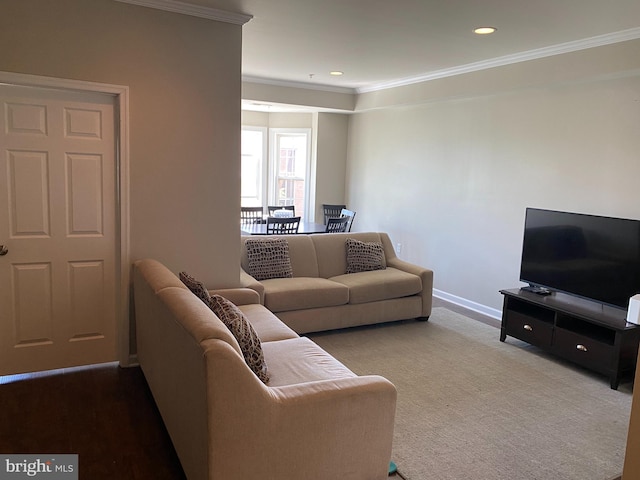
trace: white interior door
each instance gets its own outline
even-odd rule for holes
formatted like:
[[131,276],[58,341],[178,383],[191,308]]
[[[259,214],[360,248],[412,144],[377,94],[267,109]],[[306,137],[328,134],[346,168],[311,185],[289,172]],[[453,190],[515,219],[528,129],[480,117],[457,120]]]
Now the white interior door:
[[116,316],[116,190],[114,96],[94,93],[81,93],[0,85],[0,246],[0,297],[0,374],[11,374],[111,361],[117,359]]

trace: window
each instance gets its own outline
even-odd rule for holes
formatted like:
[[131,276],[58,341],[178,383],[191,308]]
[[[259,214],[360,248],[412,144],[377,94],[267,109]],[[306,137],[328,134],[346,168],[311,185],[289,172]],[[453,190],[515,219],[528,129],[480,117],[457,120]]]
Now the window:
[[[271,205],[295,205],[296,215],[305,217],[307,212],[308,194],[308,180],[310,160],[310,129],[288,129],[284,128],[270,129],[268,141],[270,148],[266,148],[266,129],[251,127],[243,127],[242,134],[242,206]],[[265,166],[264,151],[269,151],[268,159]]]
[[307,129],[270,129],[270,135],[272,150],[271,158],[278,160],[271,162],[273,170],[271,175],[273,187],[269,196],[269,203],[275,205],[295,205],[296,214],[302,216],[306,211],[307,185],[307,174],[309,163],[309,133]]
[[265,175],[267,164],[265,160],[267,148],[266,135],[267,129],[259,127],[243,127],[241,138],[241,205],[249,207],[260,206],[264,205],[266,201]]

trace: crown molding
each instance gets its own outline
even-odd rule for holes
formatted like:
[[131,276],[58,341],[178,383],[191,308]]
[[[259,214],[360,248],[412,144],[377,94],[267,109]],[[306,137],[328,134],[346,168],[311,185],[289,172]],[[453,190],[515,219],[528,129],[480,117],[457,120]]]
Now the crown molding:
[[330,86],[332,85],[316,84],[302,82],[290,81],[250,76],[246,76],[242,75],[242,81],[246,83],[252,83],[269,85],[292,88],[297,88],[345,94],[356,94],[356,88]]
[[405,86],[452,76],[474,72],[491,68],[572,52],[636,39],[640,38],[640,27],[630,29],[580,40],[528,51],[487,60],[435,71],[421,75],[377,84],[367,87],[362,87],[355,89],[358,94]]
[[141,6],[187,15],[228,23],[238,25],[243,25],[253,18],[252,15],[221,10],[209,7],[195,5],[175,0],[114,0],[119,2]]

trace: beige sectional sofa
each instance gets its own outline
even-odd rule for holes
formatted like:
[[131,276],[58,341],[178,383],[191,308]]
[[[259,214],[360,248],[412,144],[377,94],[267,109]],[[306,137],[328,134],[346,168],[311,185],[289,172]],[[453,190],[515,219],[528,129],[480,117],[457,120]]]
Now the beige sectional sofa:
[[[260,236],[241,236],[241,282],[243,287],[251,288],[259,293],[261,302],[297,333],[304,333],[414,318],[427,319],[431,313],[432,303],[433,271],[411,264],[398,258],[387,233],[365,232],[309,235],[289,235],[285,237],[288,245],[292,274],[292,278],[272,278],[260,281],[249,274],[251,270],[246,242],[268,241],[276,237]],[[347,274],[347,259],[346,242],[349,238],[364,242],[382,243],[386,265],[384,269]]]
[[263,383],[245,363],[239,344],[224,323],[167,268],[155,260],[142,260],[135,263],[133,277],[138,359],[187,477],[191,480],[209,479],[268,480],[296,479],[315,480],[341,479],[372,480],[386,478],[391,454],[397,389],[387,380],[378,376],[358,376],[310,340],[299,336],[259,303],[259,295],[253,290],[240,288],[216,292],[239,305],[260,338],[269,377],[268,384]]

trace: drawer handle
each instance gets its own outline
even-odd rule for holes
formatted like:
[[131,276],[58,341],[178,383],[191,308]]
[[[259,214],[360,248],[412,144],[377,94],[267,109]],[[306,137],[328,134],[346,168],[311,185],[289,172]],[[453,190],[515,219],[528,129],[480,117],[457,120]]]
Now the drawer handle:
[[587,352],[588,351],[587,347],[581,344],[577,344],[579,345],[576,345],[576,349],[583,352]]
[[527,324],[526,324],[522,327],[526,330],[529,331],[533,331],[533,329],[531,325]]

